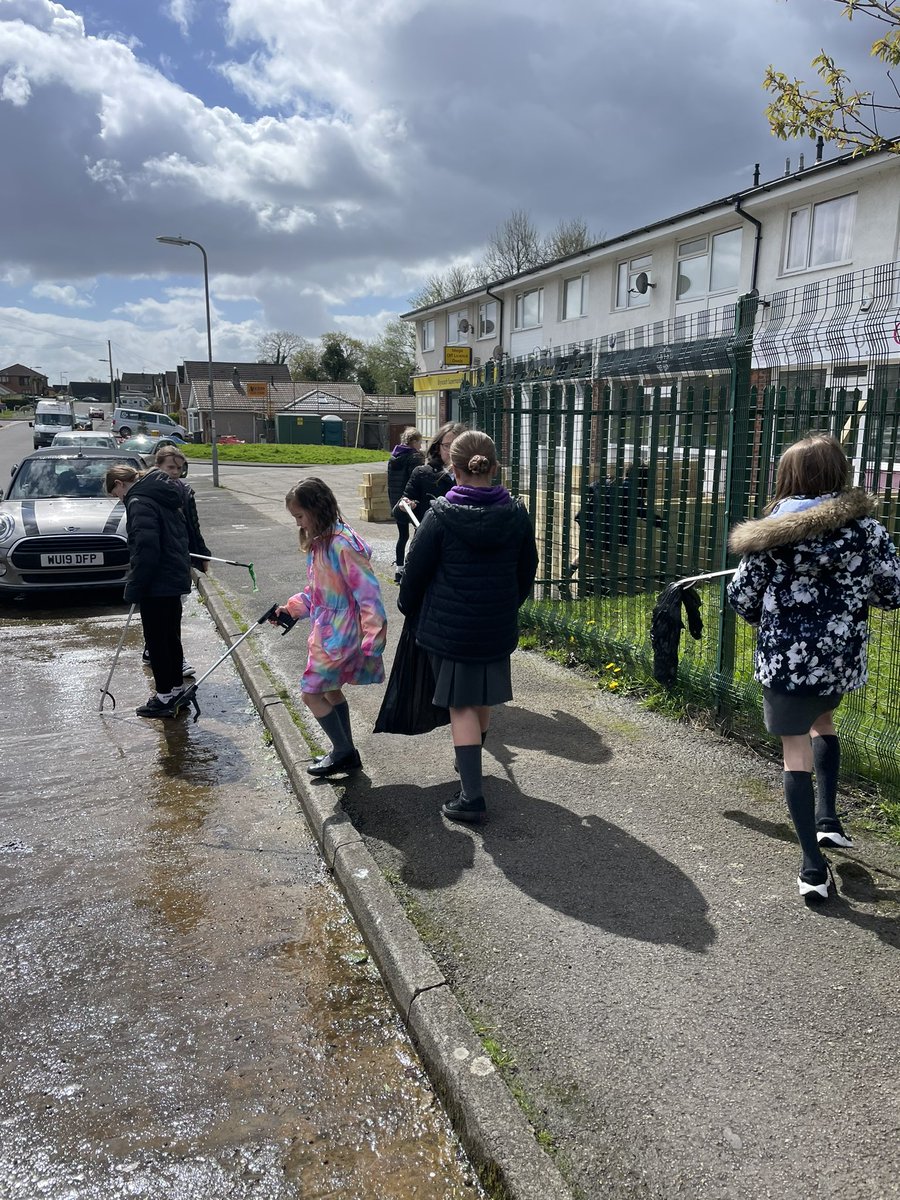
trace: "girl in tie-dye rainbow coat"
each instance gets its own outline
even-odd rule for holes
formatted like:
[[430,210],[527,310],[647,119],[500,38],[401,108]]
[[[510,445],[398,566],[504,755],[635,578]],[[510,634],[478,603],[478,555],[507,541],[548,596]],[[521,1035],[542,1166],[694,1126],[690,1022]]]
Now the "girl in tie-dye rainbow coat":
[[349,709],[341,688],[346,684],[376,684],[384,681],[383,653],[388,626],[378,581],[370,565],[371,549],[342,518],[332,491],[319,479],[308,478],[289,492],[285,501],[300,530],[300,544],[307,554],[307,586],[278,609],[298,619],[309,615],[308,660],[300,683],[304,701],[332,742],[332,751],[307,770],[319,777],[361,766],[351,735]]

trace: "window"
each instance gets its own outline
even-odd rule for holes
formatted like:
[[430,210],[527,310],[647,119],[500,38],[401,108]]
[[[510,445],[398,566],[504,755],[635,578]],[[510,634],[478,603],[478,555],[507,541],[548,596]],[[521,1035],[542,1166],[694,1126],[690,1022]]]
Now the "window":
[[464,308],[459,310],[454,310],[448,313],[447,324],[447,334],[446,345],[466,344],[469,327],[467,317],[467,310]]
[[678,270],[676,298],[691,300],[711,293],[734,290],[738,287],[739,280],[742,233],[740,228],[709,236],[704,236],[680,243],[678,247]]
[[543,288],[538,288],[515,295],[515,328],[520,329],[541,326],[543,317]]
[[651,275],[652,255],[645,255],[619,264],[617,272],[616,307],[620,309],[627,308],[646,306],[650,303],[650,295],[649,288],[645,293],[638,292],[635,286],[636,281],[641,274]]
[[423,352],[433,351],[435,346],[435,323],[434,319],[428,319],[421,324],[421,348]]
[[587,273],[572,279],[563,281],[562,309],[561,320],[569,320],[582,317],[587,314],[588,281]]
[[785,257],[785,271],[804,270],[848,261],[851,257],[852,236],[855,213],[856,195],[849,195],[792,211],[789,218],[787,246]]
[[478,321],[478,339],[489,338],[497,332],[498,306],[496,301],[487,301],[479,304]]

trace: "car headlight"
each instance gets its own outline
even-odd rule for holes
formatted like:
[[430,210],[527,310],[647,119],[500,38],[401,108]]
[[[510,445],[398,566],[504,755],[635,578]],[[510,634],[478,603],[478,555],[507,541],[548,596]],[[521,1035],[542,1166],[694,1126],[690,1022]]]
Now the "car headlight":
[[14,531],[16,524],[15,519],[11,514],[4,512],[0,512],[0,541],[6,540]]

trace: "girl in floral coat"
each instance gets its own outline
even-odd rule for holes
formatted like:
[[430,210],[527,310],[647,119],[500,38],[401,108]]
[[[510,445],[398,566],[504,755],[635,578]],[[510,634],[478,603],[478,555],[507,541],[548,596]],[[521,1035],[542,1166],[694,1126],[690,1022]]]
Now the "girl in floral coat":
[[728,542],[731,550],[744,556],[726,592],[730,605],[758,630],[753,673],[762,686],[766,730],[782,736],[785,799],[803,851],[797,886],[804,900],[826,900],[833,881],[822,847],[853,847],[835,812],[840,750],[832,716],[844,693],[863,687],[867,679],[868,608],[900,609],[900,558],[887,530],[873,516],[876,501],[862,489],[849,487],[850,467],[839,441],[827,434],[813,434],[789,446],[778,463],[775,493],[766,517],[736,526]]
[[359,768],[362,762],[353,743],[349,710],[342,685],[382,683],[384,676],[382,656],[385,645],[387,622],[379,585],[370,565],[371,549],[343,520],[331,489],[319,478],[308,478],[290,490],[285,502],[300,531],[300,547],[307,552],[307,587],[276,609],[276,615],[286,611],[293,618],[311,617],[307,664],[301,682],[303,700],[332,743],[332,750],[307,769],[312,776],[322,777]]

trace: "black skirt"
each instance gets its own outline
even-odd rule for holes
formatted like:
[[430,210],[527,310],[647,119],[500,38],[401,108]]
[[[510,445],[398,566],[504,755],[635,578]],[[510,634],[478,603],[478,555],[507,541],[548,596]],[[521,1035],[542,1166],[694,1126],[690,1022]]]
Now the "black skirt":
[[825,713],[837,708],[842,698],[840,693],[825,695],[806,695],[787,692],[774,691],[763,686],[763,712],[765,728],[770,733],[781,736],[795,736],[809,733],[813,722]]
[[443,708],[460,708],[478,706],[492,706],[512,700],[510,657],[486,663],[462,662],[442,658],[435,654],[429,654],[435,678],[435,689],[433,704]]

